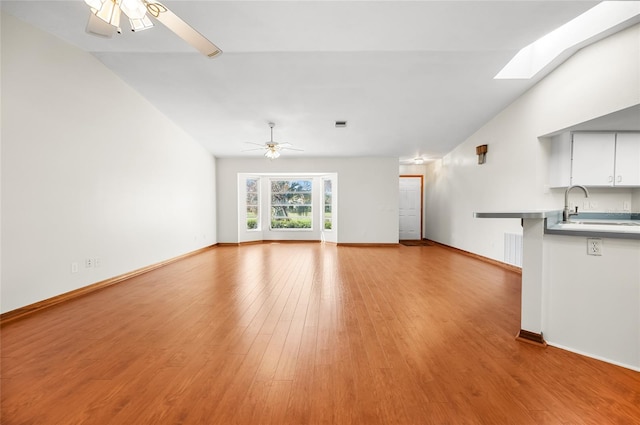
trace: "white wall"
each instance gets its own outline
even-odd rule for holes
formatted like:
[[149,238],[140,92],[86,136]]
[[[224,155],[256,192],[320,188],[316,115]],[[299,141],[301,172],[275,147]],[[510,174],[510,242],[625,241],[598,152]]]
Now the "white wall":
[[[238,200],[237,179],[238,173],[283,173],[313,173],[336,174],[338,181],[337,199],[338,213],[338,243],[398,243],[398,165],[397,158],[330,158],[298,159],[282,158],[271,161],[263,158],[253,159],[240,159],[222,158],[217,160],[217,170],[218,241],[222,243],[238,243]],[[287,239],[287,237],[275,237],[275,239]]]
[[[205,150],[93,57],[10,16],[2,15],[1,37],[2,59],[2,171],[2,254],[1,311],[5,312],[216,243],[215,214],[215,159]],[[100,268],[84,268],[84,258],[101,259]],[[71,273],[72,262],[79,263],[79,272]]]
[[548,276],[544,279],[543,326],[545,338],[549,344],[577,352],[640,371],[640,241],[620,239],[602,239],[602,256],[587,256],[586,251],[587,242],[585,237],[572,237],[553,235],[544,235],[545,244],[544,259]]
[[[428,164],[426,181],[426,237],[465,250],[503,261],[503,233],[517,233],[522,231],[518,220],[475,219],[472,213],[480,211],[501,211],[539,209],[563,209],[563,189],[548,189],[548,141],[539,141],[539,137],[640,103],[640,24],[628,29],[581,50],[485,125],[441,160]],[[487,163],[478,166],[474,147],[488,143]],[[609,202],[603,199],[599,209],[609,209]],[[616,203],[620,201],[619,193],[611,198]],[[509,84],[509,81],[495,81],[496,85]],[[628,191],[624,196],[631,198],[632,192]],[[637,210],[639,202],[633,202]]]

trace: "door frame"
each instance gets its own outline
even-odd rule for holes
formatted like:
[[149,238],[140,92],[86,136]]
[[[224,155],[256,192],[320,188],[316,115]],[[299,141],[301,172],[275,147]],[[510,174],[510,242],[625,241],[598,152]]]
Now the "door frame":
[[424,175],[416,174],[401,174],[398,178],[420,178],[420,240],[424,239],[423,229],[424,211],[423,212],[424,206]]

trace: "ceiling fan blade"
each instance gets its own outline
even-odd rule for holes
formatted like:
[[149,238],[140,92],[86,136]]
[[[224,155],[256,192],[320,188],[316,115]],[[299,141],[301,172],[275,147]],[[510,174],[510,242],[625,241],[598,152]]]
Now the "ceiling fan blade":
[[285,142],[283,143],[278,143],[278,146],[285,148],[292,147],[291,143]]
[[211,58],[221,55],[222,51],[210,41],[197,31],[172,12],[165,6],[159,2],[145,1],[148,13],[192,46],[205,55]]
[[262,146],[261,147],[266,149],[268,147],[265,144],[252,142],[244,142],[245,144],[249,144],[258,146]]
[[85,31],[89,34],[96,36],[107,38],[112,38],[116,31],[116,27],[106,22],[94,14],[90,12],[89,18],[87,24]]
[[297,148],[289,147],[282,147],[279,149],[284,150],[300,151],[304,151],[305,150]]
[[261,151],[266,149],[264,148],[253,148],[249,149],[245,149],[241,151],[243,152],[256,151]]

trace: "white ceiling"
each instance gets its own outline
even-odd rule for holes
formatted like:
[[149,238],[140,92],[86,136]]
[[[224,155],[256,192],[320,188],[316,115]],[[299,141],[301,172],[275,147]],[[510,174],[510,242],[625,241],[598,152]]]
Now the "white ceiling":
[[[94,55],[217,157],[261,156],[261,152],[242,152],[249,142],[263,143],[269,139],[268,121],[275,121],[274,140],[291,143],[305,152],[290,152],[289,156],[357,156],[440,157],[452,149],[539,80],[492,80],[494,76],[521,48],[599,3],[590,1],[168,1],[164,4],[221,48],[224,54],[214,60],[204,57],[160,24],[145,32],[132,33],[126,28],[112,39],[102,39],[84,33],[89,8],[81,1],[24,1],[3,1],[1,9]],[[348,120],[348,128],[334,128],[335,120]]]

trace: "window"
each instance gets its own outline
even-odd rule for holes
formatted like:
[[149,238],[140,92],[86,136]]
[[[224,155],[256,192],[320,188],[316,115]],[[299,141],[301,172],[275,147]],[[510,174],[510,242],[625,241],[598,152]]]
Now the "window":
[[271,180],[271,229],[312,229],[312,180]]
[[332,230],[332,181],[327,179],[324,182],[324,230]]
[[260,220],[260,194],[259,190],[260,186],[260,180],[256,178],[250,178],[246,180],[246,226],[247,230],[259,230],[260,228],[259,224]]

